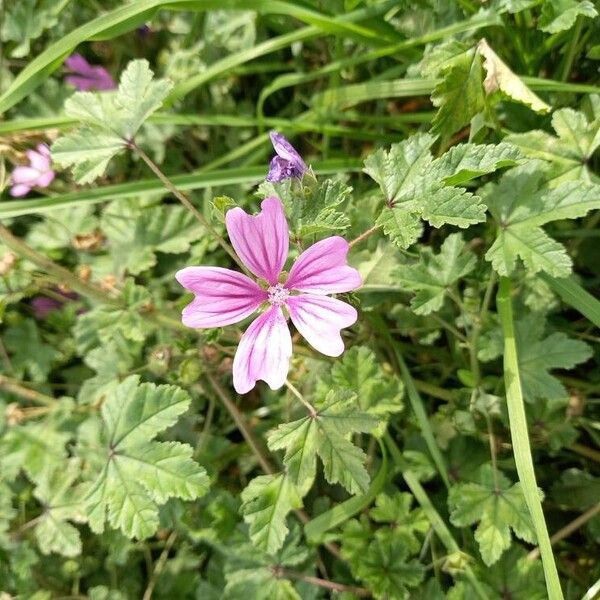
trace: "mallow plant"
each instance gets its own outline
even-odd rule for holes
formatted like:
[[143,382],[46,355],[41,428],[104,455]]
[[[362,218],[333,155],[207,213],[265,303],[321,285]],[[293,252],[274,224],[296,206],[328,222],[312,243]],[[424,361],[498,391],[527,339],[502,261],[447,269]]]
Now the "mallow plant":
[[[175,36],[152,69],[147,58],[127,60],[117,77],[75,44],[140,27],[164,3],[135,1],[107,12],[53,43],[0,91],[10,150],[2,160],[0,217],[0,598],[225,598],[528,599],[595,598],[600,578],[598,550],[598,374],[593,363],[600,305],[593,295],[598,273],[593,246],[600,198],[594,151],[600,146],[600,98],[563,77],[592,34],[596,9],[590,2],[498,3],[486,10],[460,2],[466,16],[421,37],[401,18],[405,10],[394,3],[347,2],[338,19],[298,3],[279,3],[276,9],[309,24],[256,43],[255,12],[213,10],[205,15],[206,47]],[[260,93],[256,115],[233,114],[242,97],[221,116],[211,100],[233,101],[222,80],[187,101],[190,91],[219,76],[243,77],[249,59],[308,40],[322,30],[339,36],[328,66],[276,76]],[[347,83],[331,75],[331,89],[317,89],[301,113],[271,118],[262,114],[270,96],[339,71],[344,75],[401,50],[412,63],[401,79]],[[502,24],[519,50],[518,67],[534,68],[543,52],[562,52],[560,80],[518,76],[500,54],[492,29]],[[10,12],[1,37],[19,52],[61,13],[49,8],[36,21],[31,1]],[[431,105],[414,122],[403,118],[408,109],[388,106],[396,120],[352,107],[388,97],[431,95]],[[31,117],[39,86],[60,65],[61,113]],[[150,48],[157,30],[149,25],[130,34],[140,48]],[[542,49],[524,48],[522,30],[535,26]],[[160,13],[165,36],[185,25]],[[202,11],[197,3],[178,0],[166,8]],[[231,128],[226,142],[206,132],[213,127]],[[349,138],[332,158],[330,136]],[[490,36],[472,41],[472,32],[489,27]],[[271,10],[248,2],[241,9]],[[344,58],[344,43],[356,53]]]

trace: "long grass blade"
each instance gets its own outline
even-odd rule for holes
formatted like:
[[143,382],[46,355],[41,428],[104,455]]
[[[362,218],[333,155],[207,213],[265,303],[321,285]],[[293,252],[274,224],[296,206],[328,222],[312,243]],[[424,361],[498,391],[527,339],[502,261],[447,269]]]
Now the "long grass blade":
[[[0,203],[0,219],[30,214],[41,214],[60,209],[89,203],[93,204],[111,200],[130,198],[138,194],[165,191],[162,185],[157,179],[146,179],[128,183],[96,187],[61,195]],[[248,167],[177,175],[170,177],[177,188],[185,191],[201,189],[216,186],[220,186],[248,184],[255,184],[264,179],[266,172],[265,167]],[[312,165],[315,173],[323,175],[345,172],[356,172],[361,170],[363,164],[357,160],[330,160]]]
[[518,350],[516,345],[511,296],[511,281],[504,276],[500,281],[497,303],[504,339],[504,375],[507,404],[514,457],[518,475],[532,520],[541,554],[549,600],[562,600],[563,596],[549,536],[538,491],[528,432],[527,422],[518,365]]

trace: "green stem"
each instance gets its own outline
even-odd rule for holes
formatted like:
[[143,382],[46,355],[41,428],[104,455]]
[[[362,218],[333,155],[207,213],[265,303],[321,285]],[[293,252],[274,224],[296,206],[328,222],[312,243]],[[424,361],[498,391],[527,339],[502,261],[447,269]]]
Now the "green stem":
[[562,600],[563,596],[549,536],[541,504],[534,468],[528,432],[526,416],[519,372],[518,355],[515,337],[511,295],[511,281],[507,278],[502,276],[497,299],[497,305],[504,336],[504,375],[508,413],[514,457],[518,475],[532,520],[541,554],[549,600]]
[[53,407],[57,405],[57,400],[50,396],[24,386],[21,382],[4,376],[0,374],[0,388],[5,390],[28,401],[50,407]]
[[446,487],[450,488],[450,481],[445,461],[437,445],[422,398],[417,390],[407,366],[397,346],[388,331],[386,326],[380,318],[374,315],[372,321],[377,329],[385,338],[395,357],[401,376],[406,388],[410,403],[431,456]]
[[229,413],[250,448],[254,454],[260,466],[265,473],[270,474],[274,474],[275,470],[268,459],[266,450],[262,449],[243,415],[236,405],[213,375],[209,373],[205,376],[210,386],[216,394]]
[[560,77],[561,81],[567,81],[574,61],[576,57],[578,44],[583,26],[583,20],[581,17],[577,17],[575,26],[570,33],[570,39],[567,51],[565,55],[562,69]]
[[112,297],[99,287],[84,281],[66,269],[32,248],[24,242],[12,234],[10,230],[2,225],[0,225],[0,241],[4,242],[9,248],[19,255],[28,260],[55,278],[60,283],[68,285],[71,289],[82,295],[103,303],[118,305],[119,303],[118,299]]
[[215,229],[204,215],[197,209],[186,195],[182,193],[162,171],[156,164],[138,145],[133,142],[128,143],[135,152],[146,164],[163,184],[194,216],[199,222],[215,239],[238,266],[245,272],[247,272],[246,268],[229,245]]

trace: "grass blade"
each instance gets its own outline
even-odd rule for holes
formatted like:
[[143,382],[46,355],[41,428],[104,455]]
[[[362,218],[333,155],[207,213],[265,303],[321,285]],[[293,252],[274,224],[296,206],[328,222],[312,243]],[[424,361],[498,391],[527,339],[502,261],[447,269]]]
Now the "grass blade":
[[[157,192],[165,191],[162,185],[157,179],[151,178],[128,183],[96,187],[50,197],[44,197],[0,203],[0,219],[30,214],[40,214],[63,208],[89,203],[93,204],[111,200],[130,198],[140,193]],[[260,182],[266,176],[266,170],[264,166],[219,170],[176,175],[171,177],[174,184],[182,190],[190,190],[203,189],[208,187],[241,184],[254,184]],[[356,172],[361,170],[362,162],[358,160],[329,160],[317,163],[313,167],[315,173],[322,175],[344,172]]]
[[529,439],[527,423],[518,365],[518,353],[515,337],[511,295],[511,281],[507,278],[502,276],[497,299],[498,312],[504,334],[504,374],[507,404],[515,463],[527,505],[531,515],[538,543],[540,549],[549,600],[562,600],[563,596],[549,536],[539,496]]
[[308,522],[304,527],[304,531],[307,539],[313,543],[320,543],[325,533],[340,525],[371,504],[375,498],[382,490],[386,481],[388,470],[388,463],[387,454],[384,445],[380,443],[382,454],[382,461],[376,476],[374,477],[366,494],[362,496],[355,496],[337,505]]
[[563,301],[573,307],[598,327],[600,327],[600,302],[579,285],[573,277],[563,278],[554,278],[544,273],[539,273],[542,280],[555,292],[561,297]]

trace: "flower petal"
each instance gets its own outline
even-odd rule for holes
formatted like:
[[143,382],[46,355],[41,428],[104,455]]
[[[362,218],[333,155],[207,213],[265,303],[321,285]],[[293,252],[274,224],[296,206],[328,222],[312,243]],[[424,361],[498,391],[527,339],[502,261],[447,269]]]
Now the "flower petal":
[[11,175],[11,179],[12,183],[17,184],[25,184],[33,186],[41,173],[36,169],[28,166],[17,166],[13,171]]
[[188,267],[176,272],[176,278],[180,284],[194,293],[197,297],[185,307],[182,313],[182,321],[184,325],[194,328],[206,328],[223,326],[238,322],[252,314],[267,298],[267,292],[260,289],[258,285],[245,275],[228,269],[217,267]]
[[282,203],[276,196],[264,199],[261,205],[261,212],[255,216],[249,215],[239,207],[229,210],[226,215],[226,226],[234,249],[243,262],[253,274],[268,281],[271,285],[275,285],[287,258],[289,243],[289,231]]
[[22,197],[28,194],[31,190],[30,186],[26,184],[18,184],[11,187],[10,191],[10,195],[14,197]]
[[338,236],[333,236],[320,241],[312,245],[297,258],[292,267],[285,288],[317,294],[325,294],[346,292],[356,289],[362,285],[361,277],[357,270],[347,265],[347,254],[349,250],[349,242]]
[[258,380],[264,380],[272,390],[280,388],[285,382],[289,368],[289,363],[292,352],[292,340],[286,320],[280,307],[273,305],[250,325],[242,337],[233,361],[233,379],[234,387],[238,393],[243,394],[251,390]]
[[55,177],[55,174],[51,169],[40,174],[36,180],[35,185],[42,188],[48,187]]
[[289,297],[286,303],[293,323],[298,331],[309,343],[315,349],[328,356],[339,356],[345,350],[340,330],[354,324],[357,319],[357,312],[352,306],[338,299],[325,296],[309,294],[300,294],[302,295]]
[[44,172],[50,169],[51,161],[49,151],[47,147],[43,144],[39,144],[36,150],[30,149],[25,152],[30,162],[30,166],[39,171],[40,172]]

